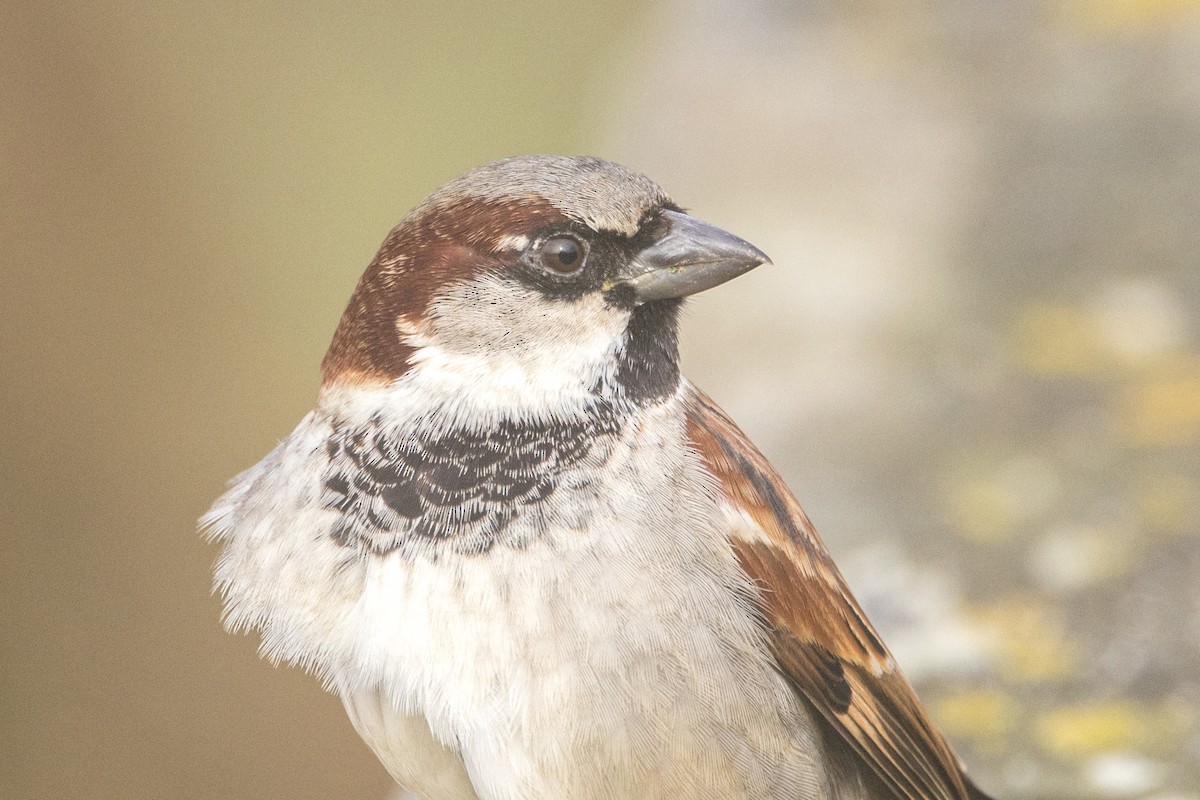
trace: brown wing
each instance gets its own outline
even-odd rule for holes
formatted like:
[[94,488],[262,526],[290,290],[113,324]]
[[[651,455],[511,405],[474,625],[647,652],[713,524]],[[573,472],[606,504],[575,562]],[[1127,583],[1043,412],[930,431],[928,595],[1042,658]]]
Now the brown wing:
[[987,800],[963,773],[947,743],[928,718],[916,696],[851,593],[805,513],[777,473],[744,434],[707,396],[693,388],[688,410],[688,435],[730,504],[730,542],[743,569],[761,589],[762,612],[770,629],[773,651],[782,671],[895,797],[904,800]]

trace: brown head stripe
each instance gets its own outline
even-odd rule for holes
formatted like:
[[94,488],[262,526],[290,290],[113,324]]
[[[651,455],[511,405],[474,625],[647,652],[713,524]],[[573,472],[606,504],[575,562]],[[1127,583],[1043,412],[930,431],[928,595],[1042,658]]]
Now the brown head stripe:
[[428,306],[442,288],[501,266],[500,243],[505,236],[527,235],[554,222],[567,220],[563,213],[541,198],[485,199],[466,197],[433,206],[423,206],[393,229],[362,276],[341,319],[322,365],[324,383],[393,381],[407,370],[412,349],[402,341],[396,324],[401,317],[418,324],[425,319]]

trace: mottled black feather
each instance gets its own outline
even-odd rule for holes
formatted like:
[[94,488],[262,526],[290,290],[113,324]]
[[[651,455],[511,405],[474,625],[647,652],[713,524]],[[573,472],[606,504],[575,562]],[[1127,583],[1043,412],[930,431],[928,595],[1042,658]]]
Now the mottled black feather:
[[487,430],[454,429],[431,433],[426,425],[406,432],[385,429],[377,418],[360,427],[348,427],[335,431],[327,451],[331,459],[324,480],[324,506],[341,514],[330,535],[341,545],[380,555],[419,541],[447,543],[461,552],[485,552],[498,542],[513,521],[553,495],[564,473],[597,451],[596,446],[620,433],[623,417],[611,403],[598,403],[588,413],[569,420],[541,421],[506,420]]

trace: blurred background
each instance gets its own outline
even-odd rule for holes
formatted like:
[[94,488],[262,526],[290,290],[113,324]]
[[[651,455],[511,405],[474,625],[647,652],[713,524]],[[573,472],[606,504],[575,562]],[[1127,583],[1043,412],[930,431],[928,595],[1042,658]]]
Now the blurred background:
[[215,553],[193,526],[229,477],[263,456],[312,405],[322,354],[351,289],[388,229],[428,191],[473,165],[517,152],[593,153],[647,172],[696,214],[756,242],[776,262],[693,302],[683,328],[685,367],[750,433],[789,479],[895,653],[979,782],[999,797],[1200,799],[1200,3],[1164,0],[880,3],[729,1],[443,3],[3,3],[0,39],[0,355],[4,378],[0,488],[4,548],[0,794],[5,798],[385,798],[391,784],[331,698],[309,676],[260,661],[254,639],[223,634],[209,576]]

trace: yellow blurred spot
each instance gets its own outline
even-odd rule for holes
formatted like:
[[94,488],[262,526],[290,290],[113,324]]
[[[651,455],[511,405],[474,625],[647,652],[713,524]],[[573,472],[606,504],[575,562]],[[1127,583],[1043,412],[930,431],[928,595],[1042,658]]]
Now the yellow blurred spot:
[[1104,368],[1107,360],[1101,334],[1091,316],[1081,310],[1062,305],[1038,304],[1026,307],[1016,321],[1014,333],[1014,348],[1018,362],[1028,370],[1037,374],[1086,376],[1096,374]]
[[1024,596],[1013,596],[994,604],[974,609],[968,614],[988,638],[994,648],[1001,674],[1007,680],[1014,682],[1047,682],[1069,677],[1075,669],[1078,661],[1077,647],[1066,639],[1061,614],[1051,606],[1035,598]]
[[1012,528],[1021,518],[1020,508],[999,483],[980,480],[965,483],[955,488],[949,502],[949,514],[951,522],[959,532],[971,539],[985,543],[993,543],[1007,539]]
[[1127,749],[1135,746],[1141,718],[1135,709],[1127,705],[1110,704],[1087,707],[1066,707],[1053,710],[1040,716],[1035,725],[1035,738],[1043,750],[1059,757],[1068,758],[1114,749]]
[[1086,28],[1104,31],[1118,31],[1143,28],[1149,25],[1169,25],[1186,20],[1200,10],[1200,3],[1195,0],[1069,0],[1067,6],[1070,17]]
[[1114,750],[1174,750],[1191,726],[1190,716],[1180,711],[1177,704],[1165,704],[1158,706],[1142,705],[1123,701],[1064,706],[1048,711],[1035,720],[1034,738],[1042,750],[1057,757],[1068,759]]
[[1136,497],[1139,514],[1147,528],[1168,533],[1200,532],[1200,489],[1187,477],[1177,474],[1163,474],[1147,479],[1139,486]]
[[965,738],[973,740],[978,747],[995,752],[1005,752],[1012,735],[1017,728],[1021,709],[1015,700],[999,692],[981,690],[967,691],[936,698],[932,705],[933,714],[943,730],[953,738]]
[[1037,517],[1053,506],[1061,491],[1061,482],[1054,466],[1041,459],[1027,455],[1017,455],[986,469],[986,476],[978,476],[978,470],[960,478],[947,499],[947,517],[958,533],[981,543],[992,543],[1005,540],[1011,536],[1014,528],[1024,521]]
[[1190,364],[1189,366],[1133,386],[1126,391],[1122,406],[1121,432],[1126,441],[1136,445],[1169,445],[1187,442],[1200,436],[1200,365]]

